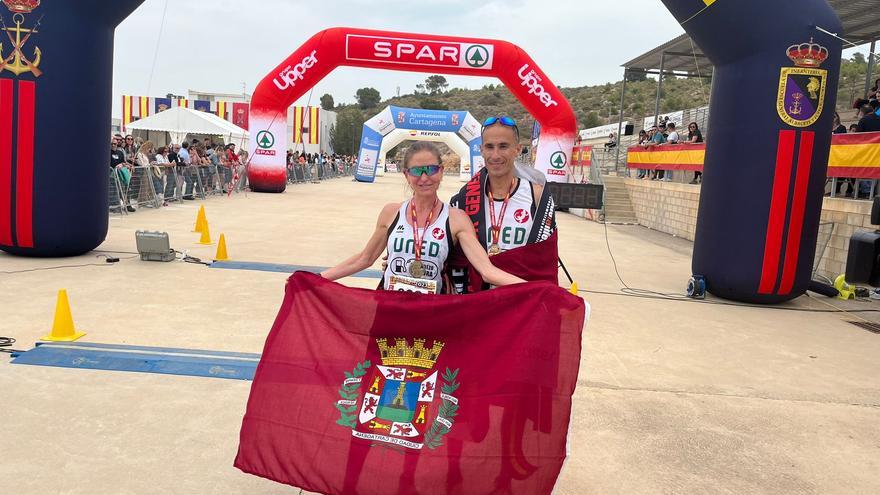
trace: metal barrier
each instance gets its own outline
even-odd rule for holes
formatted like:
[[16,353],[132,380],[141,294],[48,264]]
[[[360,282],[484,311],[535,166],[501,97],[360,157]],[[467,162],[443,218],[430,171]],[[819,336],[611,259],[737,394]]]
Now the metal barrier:
[[117,213],[121,215],[127,214],[127,209],[124,204],[123,197],[124,186],[122,184],[117,170],[111,168],[109,172],[108,189],[108,199],[109,211],[112,213]]
[[833,282],[830,278],[818,273],[821,260],[824,255],[830,240],[834,232],[835,226],[834,222],[823,222],[819,224],[819,229],[817,239],[817,246],[812,266],[812,273],[811,278],[820,280],[829,284],[833,284]]

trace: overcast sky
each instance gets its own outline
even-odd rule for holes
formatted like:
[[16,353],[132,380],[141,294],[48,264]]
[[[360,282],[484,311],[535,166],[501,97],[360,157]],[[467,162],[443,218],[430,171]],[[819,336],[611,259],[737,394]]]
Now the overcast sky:
[[[186,95],[187,90],[227,93],[251,92],[261,78],[309,38],[322,29],[339,26],[500,39],[512,42],[524,49],[556,84],[567,87],[598,84],[621,79],[621,64],[684,32],[659,0],[628,0],[621,2],[590,0],[522,0],[480,1],[322,0],[306,2],[291,0],[147,0],[117,28],[115,46],[113,116],[119,118],[121,94],[155,96],[171,93]],[[314,88],[310,104],[317,105],[321,94],[330,93],[338,103],[353,102],[356,89],[367,86],[378,89],[383,98],[412,92],[416,84],[423,82],[426,74],[339,67]],[[482,78],[446,76],[451,87],[478,88],[498,80]],[[308,93],[297,104],[307,104]]]

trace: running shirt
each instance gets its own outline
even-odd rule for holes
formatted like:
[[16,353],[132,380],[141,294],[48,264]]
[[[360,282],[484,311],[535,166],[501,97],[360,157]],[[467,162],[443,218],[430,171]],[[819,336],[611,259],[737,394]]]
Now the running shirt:
[[[387,290],[395,290],[426,293],[443,293],[443,272],[447,258],[452,248],[452,239],[449,224],[449,206],[442,202],[440,212],[428,227],[422,243],[421,259],[426,273],[422,278],[413,277],[409,268],[415,259],[413,228],[407,220],[410,214],[410,201],[403,202],[395,220],[389,228],[387,247],[387,266],[383,275],[383,288]],[[420,233],[425,229],[419,229]]]
[[[500,248],[505,251],[526,245],[533,225],[536,208],[536,204],[531,183],[518,178],[516,189],[510,199],[502,221],[498,242]],[[491,212],[488,202],[490,201],[491,192],[487,192],[484,198],[485,223],[487,239],[485,244],[487,251],[493,242]],[[495,199],[494,208],[496,217],[501,214],[504,198]]]

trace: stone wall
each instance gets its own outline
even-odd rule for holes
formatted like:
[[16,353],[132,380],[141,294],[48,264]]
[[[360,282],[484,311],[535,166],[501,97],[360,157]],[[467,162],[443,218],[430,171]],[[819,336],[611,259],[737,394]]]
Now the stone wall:
[[[640,225],[659,231],[692,240],[694,236],[700,192],[700,186],[667,182],[632,179],[626,179],[626,186],[630,195],[633,208]],[[823,202],[817,246],[817,250],[822,250],[817,273],[832,280],[839,274],[844,274],[849,240],[854,232],[875,229],[870,224],[870,213],[872,202],[864,200],[856,200],[826,197]]]
[[670,182],[643,180],[628,178],[624,180],[631,199],[633,208],[640,225],[690,240],[694,239],[696,221],[700,192],[700,186]]

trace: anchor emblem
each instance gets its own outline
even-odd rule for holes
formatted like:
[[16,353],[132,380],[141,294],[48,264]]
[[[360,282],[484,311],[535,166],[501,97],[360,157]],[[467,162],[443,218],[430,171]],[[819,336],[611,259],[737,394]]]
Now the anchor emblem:
[[[17,75],[30,72],[36,77],[42,76],[42,71],[38,68],[41,60],[41,51],[39,47],[34,47],[32,60],[25,56],[23,49],[32,34],[36,33],[42,17],[37,22],[33,28],[29,29],[21,27],[24,21],[24,16],[20,13],[13,14],[13,21],[17,27],[13,28],[8,28],[3,21],[1,30],[5,31],[8,39],[12,46],[12,52],[7,56],[3,55],[4,49],[4,44],[0,41],[0,72],[7,70]],[[22,33],[26,34],[22,38]],[[15,33],[14,38],[12,33]]]
[[791,96],[794,101],[792,105],[789,109],[790,114],[797,115],[801,114],[802,110],[802,105],[800,101],[805,96],[801,93],[795,93]]

